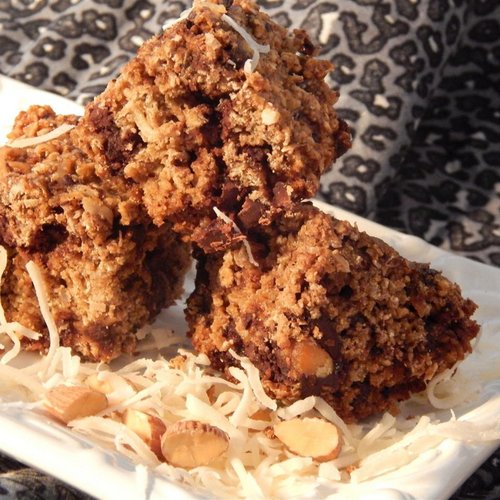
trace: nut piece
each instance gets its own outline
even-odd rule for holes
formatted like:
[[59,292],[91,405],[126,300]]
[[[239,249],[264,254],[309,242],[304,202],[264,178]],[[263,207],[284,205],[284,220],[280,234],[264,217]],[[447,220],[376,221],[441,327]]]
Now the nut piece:
[[325,420],[313,417],[315,418],[295,418],[287,421],[283,421],[274,425],[274,432],[277,438],[292,452],[298,455],[312,458],[320,462],[328,461],[337,457],[341,450],[341,439],[339,431],[335,425]]
[[108,394],[113,392],[113,387],[109,381],[100,379],[98,373],[92,373],[85,381],[86,385],[87,385],[92,389],[96,391],[104,394]]
[[229,443],[229,438],[225,432],[214,426],[196,421],[179,421],[169,426],[166,431],[161,441],[161,448],[164,458],[172,465],[185,468],[187,469],[209,464],[215,460],[227,450]]
[[105,409],[108,404],[106,396],[102,393],[86,387],[60,385],[47,392],[45,404],[47,410],[54,416],[65,423],[67,423],[75,419],[84,417],[94,415]]
[[92,389],[105,394],[108,400],[108,404],[112,405],[120,403],[126,399],[133,396],[136,392],[131,383],[121,376],[115,373],[107,371],[102,371],[100,372],[91,374],[85,381],[85,384]]
[[264,125],[271,125],[276,123],[279,119],[279,114],[276,110],[271,107],[267,107],[262,110],[261,114],[261,118]]
[[329,375],[333,372],[333,361],[329,354],[323,349],[317,345],[314,341],[308,339],[298,343],[293,347],[292,354],[292,365],[300,374],[308,376],[315,376],[321,378],[327,377]]
[[123,421],[125,425],[142,439],[159,459],[163,461],[163,457],[161,449],[161,439],[166,430],[166,424],[159,418],[141,411],[129,408],[124,414]]

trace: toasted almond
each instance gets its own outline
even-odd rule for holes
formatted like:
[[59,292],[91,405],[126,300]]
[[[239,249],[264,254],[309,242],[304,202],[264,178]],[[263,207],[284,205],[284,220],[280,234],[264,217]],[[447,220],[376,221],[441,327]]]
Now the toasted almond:
[[330,355],[323,349],[312,339],[306,339],[306,340],[296,343],[292,350],[292,365],[301,375],[314,376],[320,378],[328,377],[333,371],[333,361]]
[[106,396],[100,392],[94,390],[87,387],[59,385],[48,391],[45,397],[45,404],[46,408],[53,416],[66,423],[78,418],[94,415],[103,410],[107,407],[108,403]]
[[111,405],[117,404],[134,395],[136,391],[130,382],[123,377],[115,373],[108,371],[103,371],[91,374],[85,381],[85,384],[92,389],[107,395],[108,403]]
[[283,421],[274,425],[274,432],[277,438],[292,452],[298,455],[306,457],[310,457],[320,462],[328,461],[337,457],[341,450],[341,437],[339,431],[335,425],[323,419],[322,418],[295,418],[287,421]]
[[204,465],[209,465],[227,450],[229,443],[229,438],[225,432],[214,426],[196,421],[179,421],[169,426],[166,431],[161,441],[161,448],[164,458],[172,465],[188,469]]
[[85,384],[90,388],[101,393],[106,394],[113,392],[113,388],[111,384],[108,380],[103,380],[99,378],[99,373],[93,373],[85,380]]
[[161,439],[166,430],[166,425],[160,418],[134,409],[128,408],[125,413],[123,419],[124,424],[131,430],[137,434],[157,456],[160,460],[164,460],[161,449]]

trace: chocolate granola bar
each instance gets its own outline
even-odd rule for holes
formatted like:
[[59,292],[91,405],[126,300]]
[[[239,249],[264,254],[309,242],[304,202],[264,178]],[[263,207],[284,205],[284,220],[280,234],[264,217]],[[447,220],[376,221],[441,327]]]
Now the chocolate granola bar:
[[233,242],[230,249],[209,255],[198,252],[198,270],[195,290],[188,301],[187,316],[194,348],[208,355],[213,365],[222,370],[239,363],[230,351],[246,356],[259,370],[265,390],[275,398],[288,402],[312,395],[320,395],[347,421],[357,421],[382,411],[395,411],[398,402],[423,389],[431,379],[464,358],[471,350],[471,340],[478,334],[479,326],[471,317],[477,307],[472,301],[462,298],[459,287],[425,264],[410,262],[385,243],[360,231],[347,222],[335,219],[309,204],[300,204],[275,213],[268,224],[253,228],[247,234],[251,252],[240,242]]
[[[162,308],[173,303],[181,294],[183,277],[190,261],[190,248],[172,231],[170,223],[155,226],[133,200],[138,195],[132,186],[127,190],[120,179],[103,180],[94,175],[94,163],[73,144],[69,132],[36,145],[17,147],[4,146],[0,151],[0,242],[8,251],[8,265],[1,282],[1,297],[7,320],[16,321],[43,334],[40,340],[26,343],[29,349],[46,350],[49,339],[32,283],[24,266],[31,260],[39,266],[45,283],[48,302],[58,328],[62,345],[68,346],[88,359],[108,361],[123,352],[133,353],[136,342],[135,332],[155,317]],[[10,138],[41,137],[63,125],[76,125],[79,118],[72,116],[58,116],[47,106],[37,106],[19,114]]]
[[[139,190],[143,205],[154,222],[159,226],[166,220],[173,221],[175,229],[189,239],[195,239],[201,234],[193,230],[212,224],[215,218],[211,207],[216,206],[227,212],[238,212],[246,199],[269,202],[273,196],[273,188],[280,182],[287,185],[293,199],[300,200],[317,194],[320,176],[350,145],[350,136],[345,123],[339,119],[333,107],[339,95],[324,82],[324,77],[332,68],[331,62],[314,58],[316,51],[303,30],[288,31],[274,22],[249,0],[195,2],[189,15],[141,46],[136,57],[125,66],[120,74],[86,109],[83,119],[72,133],[74,140],[96,165],[96,175],[104,179],[122,179]],[[215,221],[212,234],[220,229]]]

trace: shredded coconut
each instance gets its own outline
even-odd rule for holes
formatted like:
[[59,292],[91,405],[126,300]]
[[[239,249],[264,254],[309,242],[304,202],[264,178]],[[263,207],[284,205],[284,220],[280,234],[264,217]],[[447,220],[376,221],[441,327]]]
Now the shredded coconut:
[[8,331],[4,330],[4,331],[9,337],[13,343],[13,347],[6,353],[2,357],[0,362],[3,364],[7,364],[19,354],[21,348],[21,344],[19,339],[15,332]]
[[45,284],[39,268],[33,261],[29,261],[26,265],[26,269],[32,281],[42,316],[49,332],[49,349],[46,357],[44,361],[46,367],[50,370],[52,361],[59,346],[59,335],[57,327],[49,308],[47,292],[45,288]]
[[192,8],[185,9],[187,10],[182,11],[179,17],[180,18],[175,18],[167,20],[168,21],[163,24],[162,29],[164,31],[180,21],[181,21],[187,18],[192,10]]
[[[219,209],[217,207],[213,207],[214,213],[215,211],[216,216],[225,222],[231,225],[237,234],[243,234],[242,232],[235,222],[231,219]],[[249,262],[253,265],[257,267],[259,266],[258,262],[254,258],[250,245],[247,239],[245,238],[242,243],[243,243],[245,249],[248,256]]]
[[261,382],[258,370],[247,358],[239,356],[233,350],[229,350],[230,354],[239,361],[243,369],[245,370],[248,381],[255,397],[261,404],[263,406],[272,410],[277,410],[277,402],[268,396],[265,392]]
[[68,124],[62,124],[49,132],[45,134],[39,136],[27,138],[22,138],[14,139],[5,145],[13,148],[24,148],[33,146],[47,142],[57,138],[66,133],[74,127],[74,125]]
[[232,18],[226,14],[222,14],[221,19],[230,25],[245,41],[249,46],[253,53],[252,59],[248,59],[244,64],[244,73],[250,73],[254,72],[259,62],[260,54],[267,54],[270,50],[270,46],[257,43],[249,33]]

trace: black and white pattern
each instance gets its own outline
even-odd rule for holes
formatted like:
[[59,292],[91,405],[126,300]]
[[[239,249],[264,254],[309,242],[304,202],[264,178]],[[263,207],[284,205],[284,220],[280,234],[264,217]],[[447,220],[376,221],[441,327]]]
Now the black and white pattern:
[[[321,56],[332,61],[337,68],[328,82],[342,91],[337,108],[351,126],[355,137],[353,147],[323,179],[320,196],[327,201],[397,229],[420,236],[433,244],[500,267],[500,0],[259,0],[273,18],[291,28],[305,28],[321,47]],[[0,0],[0,72],[37,87],[52,91],[84,103],[101,91],[142,43],[189,6],[187,0]],[[498,498],[499,453],[462,488],[456,498]],[[0,481],[0,496],[10,494]]]

